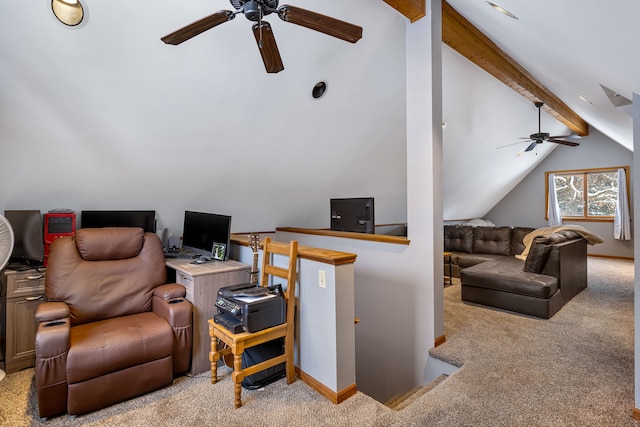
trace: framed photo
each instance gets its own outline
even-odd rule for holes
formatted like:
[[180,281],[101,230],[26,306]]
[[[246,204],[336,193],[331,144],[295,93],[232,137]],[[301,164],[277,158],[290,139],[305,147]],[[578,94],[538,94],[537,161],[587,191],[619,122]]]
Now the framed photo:
[[212,259],[222,261],[225,259],[226,249],[226,244],[218,243],[214,243],[212,249]]

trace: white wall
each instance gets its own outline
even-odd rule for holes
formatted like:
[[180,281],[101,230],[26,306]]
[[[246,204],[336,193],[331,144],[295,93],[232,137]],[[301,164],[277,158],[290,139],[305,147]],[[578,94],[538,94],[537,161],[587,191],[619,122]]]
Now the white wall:
[[442,161],[440,61],[440,0],[428,1],[428,18],[407,25],[407,82],[410,89],[407,96],[407,131],[408,231],[409,245],[391,244],[278,231],[277,239],[283,241],[295,239],[305,246],[325,248],[357,254],[355,265],[355,316],[362,320],[356,327],[356,374],[358,390],[382,402],[404,394],[416,385],[422,385],[431,379],[427,366],[429,349],[434,346],[435,338],[443,333],[443,270],[442,257],[443,237],[442,214]]
[[[631,166],[633,162],[633,153],[605,136],[595,129],[591,128],[590,135],[579,140],[581,146],[575,147],[569,147],[559,146],[519,184],[484,216],[498,225],[540,227],[547,227],[547,222],[545,218],[545,180],[544,173],[548,171],[584,169],[594,168],[624,166]],[[593,246],[588,246],[588,254],[594,254],[633,258],[633,241],[619,241],[613,239],[613,222],[580,222],[576,224],[587,228],[600,236],[606,242]],[[633,219],[633,177],[636,173],[632,167],[631,172],[631,199],[630,203]]]
[[[184,209],[233,215],[232,231],[272,230],[277,226],[329,227],[329,198],[334,197],[373,196],[376,200],[376,217],[380,223],[406,222],[405,18],[382,1],[354,0],[348,2],[305,0],[302,7],[364,26],[364,38],[354,45],[269,16],[286,69],[275,75],[266,74],[251,31],[251,23],[241,16],[175,47],[163,44],[160,37],[217,10],[231,8],[227,0],[195,0],[187,2],[141,0],[133,2],[122,0],[85,2],[91,14],[88,23],[81,29],[68,29],[54,20],[48,11],[49,1],[0,2],[0,147],[0,209],[39,209],[45,212],[53,208],[90,209],[156,209],[160,227],[169,227],[174,235],[181,234]],[[320,101],[311,98],[311,89],[320,79],[328,82],[328,92]]]

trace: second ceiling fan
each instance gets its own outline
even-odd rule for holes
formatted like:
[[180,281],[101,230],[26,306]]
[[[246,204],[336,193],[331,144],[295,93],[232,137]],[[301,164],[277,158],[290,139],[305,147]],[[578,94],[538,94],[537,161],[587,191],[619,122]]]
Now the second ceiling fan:
[[541,132],[541,109],[544,104],[538,101],[534,103],[538,110],[538,132],[532,134],[527,138],[521,138],[532,141],[530,145],[523,151],[527,152],[533,150],[537,145],[542,143],[546,141],[564,145],[574,147],[579,145],[579,143],[562,139],[570,136],[571,135],[559,136],[550,136],[550,134]]
[[254,22],[252,29],[267,72],[276,73],[284,69],[282,61],[270,24],[262,19],[266,16],[275,12],[281,20],[298,25],[353,43],[357,42],[362,36],[362,27],[357,26],[331,17],[293,6],[287,5],[278,6],[279,0],[229,0],[235,11],[222,10],[199,20],[161,38],[167,44],[178,45],[210,29],[233,19],[238,14],[242,13],[249,20]]

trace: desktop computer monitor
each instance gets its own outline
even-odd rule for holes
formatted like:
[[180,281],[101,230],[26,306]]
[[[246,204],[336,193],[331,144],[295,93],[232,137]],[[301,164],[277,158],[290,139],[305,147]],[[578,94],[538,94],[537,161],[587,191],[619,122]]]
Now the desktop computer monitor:
[[185,211],[182,248],[197,252],[208,258],[212,258],[212,250],[214,244],[224,245],[224,251],[223,260],[228,260],[229,256],[230,244],[231,216],[209,213],[190,211]]

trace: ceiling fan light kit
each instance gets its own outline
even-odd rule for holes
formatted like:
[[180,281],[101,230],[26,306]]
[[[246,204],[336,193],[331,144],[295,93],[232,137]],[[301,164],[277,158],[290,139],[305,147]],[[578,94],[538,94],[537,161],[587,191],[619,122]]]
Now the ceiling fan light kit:
[[254,22],[252,29],[267,73],[276,73],[283,70],[284,66],[270,24],[262,19],[275,12],[282,21],[292,23],[348,42],[355,43],[362,37],[362,27],[308,10],[288,5],[279,6],[279,0],[229,0],[235,11],[222,10],[199,20],[161,38],[167,44],[178,45],[193,37],[232,19],[238,14],[244,14],[247,19]]

